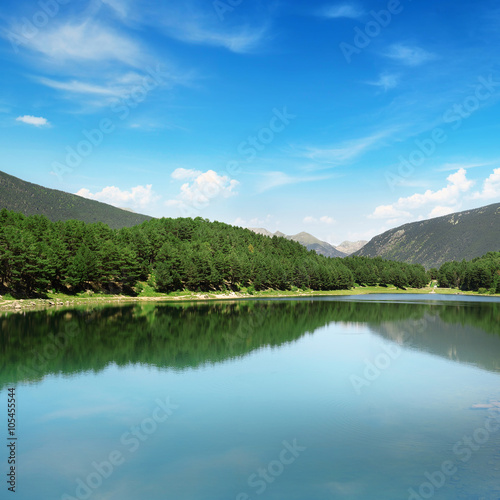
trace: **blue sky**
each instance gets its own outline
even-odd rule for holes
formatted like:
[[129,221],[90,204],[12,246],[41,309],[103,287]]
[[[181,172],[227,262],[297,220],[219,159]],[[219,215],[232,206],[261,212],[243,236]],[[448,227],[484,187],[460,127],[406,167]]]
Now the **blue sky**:
[[206,1],[72,0],[4,1],[0,15],[0,53],[3,61],[0,100],[0,170],[38,184],[74,193],[154,216],[197,216],[243,226],[260,227],[292,234],[305,230],[335,245],[344,240],[366,239],[400,224],[494,203],[500,200],[500,9],[496,1],[364,1],[354,2],[228,0]]

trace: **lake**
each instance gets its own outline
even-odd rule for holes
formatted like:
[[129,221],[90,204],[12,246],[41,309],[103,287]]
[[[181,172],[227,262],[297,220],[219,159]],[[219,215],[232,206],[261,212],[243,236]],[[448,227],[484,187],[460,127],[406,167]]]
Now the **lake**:
[[[16,387],[16,499],[227,500],[428,499],[500,499],[500,301],[496,299],[435,295],[383,295],[198,303],[144,303],[114,307],[35,312],[1,317],[0,383],[3,438],[7,437],[7,388]],[[3,448],[2,471],[7,474],[7,448]],[[1,498],[8,498],[7,483],[3,481]]]

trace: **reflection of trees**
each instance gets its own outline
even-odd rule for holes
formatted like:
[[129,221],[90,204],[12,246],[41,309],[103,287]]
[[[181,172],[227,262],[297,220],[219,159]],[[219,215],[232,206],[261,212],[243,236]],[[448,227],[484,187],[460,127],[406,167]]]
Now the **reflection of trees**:
[[[423,318],[439,317],[449,324],[473,325],[485,331],[495,331],[499,322],[500,304],[479,303],[472,305],[413,303],[364,302],[336,300],[289,300],[263,301],[259,300],[203,304],[184,303],[161,305],[151,303],[96,309],[84,309],[68,311],[33,312],[22,315],[13,315],[0,319],[2,340],[0,348],[0,388],[11,382],[41,380],[46,374],[71,374],[91,370],[99,372],[112,362],[120,366],[139,363],[164,368],[183,369],[222,361],[244,355],[260,347],[281,345],[295,340],[333,321],[366,323],[378,330],[377,326],[391,324],[398,330],[406,323],[421,324]],[[422,338],[427,338],[422,349],[440,333],[431,328]],[[442,338],[443,343],[452,341]]]

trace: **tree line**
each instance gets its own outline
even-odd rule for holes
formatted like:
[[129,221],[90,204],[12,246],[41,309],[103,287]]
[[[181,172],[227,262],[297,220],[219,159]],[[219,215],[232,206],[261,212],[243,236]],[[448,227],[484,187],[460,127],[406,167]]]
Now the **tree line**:
[[377,257],[352,256],[342,259],[346,266],[350,268],[353,274],[355,282],[361,285],[375,286],[376,285],[393,285],[401,289],[408,287],[415,288],[421,288],[426,286],[430,280],[430,276],[422,265],[418,264],[410,264],[387,260]]
[[444,263],[438,270],[434,269],[430,271],[437,277],[439,287],[450,287],[459,289],[465,291],[477,291],[495,293],[500,293],[500,252],[488,252],[484,256],[475,258],[470,261],[461,260],[461,262],[455,261]]
[[0,212],[0,283],[4,292],[29,296],[43,294],[50,290],[71,293],[87,290],[135,294],[140,291],[141,283],[148,282],[158,293],[182,290],[199,291],[240,290],[244,288],[252,290],[290,290],[295,288],[317,290],[349,289],[356,283],[363,285],[390,284],[400,287],[424,287],[430,279],[422,266],[366,257],[328,258],[308,250],[299,243],[275,236],[270,238],[245,229],[200,218],[154,219],[130,228],[112,229],[102,223],[86,223],[75,220],[52,222],[43,215],[26,216],[3,208]]

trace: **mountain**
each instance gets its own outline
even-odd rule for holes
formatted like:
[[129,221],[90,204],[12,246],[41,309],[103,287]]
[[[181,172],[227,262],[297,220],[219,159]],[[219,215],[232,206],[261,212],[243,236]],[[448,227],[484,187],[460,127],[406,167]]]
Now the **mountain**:
[[346,254],[346,255],[350,255],[359,250],[368,242],[364,240],[360,240],[355,242],[345,241],[335,247],[338,250]]
[[0,209],[4,208],[27,215],[43,215],[52,221],[64,221],[72,219],[80,220],[89,223],[102,222],[114,229],[119,229],[125,227],[130,227],[151,219],[151,217],[114,207],[110,205],[61,191],[44,187],[24,181],[0,171]]
[[386,232],[375,237],[353,255],[373,257],[379,256],[385,259],[422,264],[427,268],[438,267],[446,261],[460,261],[464,259],[469,260],[483,255],[490,251],[500,251],[500,202],[476,209],[456,213],[423,221],[406,224]]
[[320,240],[310,234],[305,232],[298,233],[300,234],[290,236],[286,236],[287,238],[300,243],[305,246],[309,250],[313,250],[317,253],[324,256],[329,257],[344,257],[347,255],[345,253],[341,252],[335,247],[326,242]]
[[254,232],[254,233],[270,237],[277,236],[279,235],[275,233],[273,233],[264,228],[250,228],[248,229]]
[[340,251],[335,247],[326,242],[322,241],[310,234],[305,232],[302,232],[295,235],[286,235],[279,231],[272,233],[264,228],[248,228],[252,231],[259,234],[271,237],[275,236],[284,237],[287,239],[298,242],[304,246],[309,250],[313,250],[319,254],[328,257],[345,257],[347,254]]

